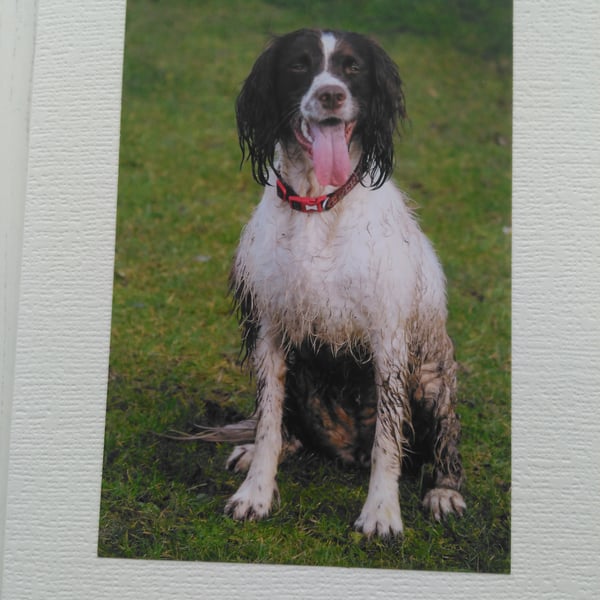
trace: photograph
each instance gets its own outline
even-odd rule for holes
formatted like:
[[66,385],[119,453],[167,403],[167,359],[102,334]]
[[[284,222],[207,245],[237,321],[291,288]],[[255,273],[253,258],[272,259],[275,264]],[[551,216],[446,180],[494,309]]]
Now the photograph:
[[129,0],[126,9],[113,294],[97,556],[108,558],[511,574],[511,362],[513,75],[513,7],[509,0],[378,0],[372,3],[263,0],[220,2]]

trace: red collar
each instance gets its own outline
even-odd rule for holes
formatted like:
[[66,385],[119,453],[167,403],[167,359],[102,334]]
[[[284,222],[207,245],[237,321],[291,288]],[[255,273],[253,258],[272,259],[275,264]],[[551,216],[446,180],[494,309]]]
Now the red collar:
[[360,163],[345,184],[331,193],[316,197],[304,197],[298,196],[294,190],[289,185],[282,181],[280,174],[276,171],[277,177],[277,195],[283,200],[289,203],[290,207],[295,210],[302,212],[323,212],[332,208],[360,182],[360,178],[358,174]]

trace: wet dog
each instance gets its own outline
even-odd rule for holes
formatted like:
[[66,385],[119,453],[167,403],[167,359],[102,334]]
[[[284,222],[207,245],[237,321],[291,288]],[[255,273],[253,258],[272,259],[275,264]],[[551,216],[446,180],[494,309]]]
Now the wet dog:
[[239,95],[236,108],[240,143],[244,156],[251,162],[254,178],[265,187],[262,199],[243,231],[232,269],[231,288],[240,313],[244,344],[258,384],[256,409],[252,419],[228,430],[232,440],[243,428],[253,441],[235,447],[227,466],[248,475],[228,502],[224,511],[236,519],[259,519],[267,516],[277,495],[276,474],[281,457],[303,445],[349,463],[371,465],[368,496],[354,526],[366,535],[392,536],[403,533],[398,487],[403,457],[409,450],[434,463],[434,483],[422,503],[437,521],[449,514],[462,514],[466,505],[459,490],[464,477],[458,447],[460,424],[455,412],[456,367],[452,343],[447,334],[445,279],[437,257],[406,204],[404,196],[390,180],[394,157],[393,138],[406,111],[397,67],[379,45],[362,35],[335,31],[300,30],[274,39],[256,62]]

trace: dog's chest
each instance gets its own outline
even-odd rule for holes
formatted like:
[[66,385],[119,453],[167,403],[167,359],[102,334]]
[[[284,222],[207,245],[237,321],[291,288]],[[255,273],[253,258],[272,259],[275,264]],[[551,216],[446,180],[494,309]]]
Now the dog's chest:
[[259,214],[250,222],[242,239],[238,255],[246,262],[244,269],[260,312],[278,321],[288,336],[298,341],[311,334],[335,342],[343,343],[351,338],[362,337],[367,324],[369,299],[373,293],[372,271],[374,255],[361,238],[359,229],[352,233],[342,219],[337,221],[324,214],[291,214],[287,211],[278,211],[262,222]]

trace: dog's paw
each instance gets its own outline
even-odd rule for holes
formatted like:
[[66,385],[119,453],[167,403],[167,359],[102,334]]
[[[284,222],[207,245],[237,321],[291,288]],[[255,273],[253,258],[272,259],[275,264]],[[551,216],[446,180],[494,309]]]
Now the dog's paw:
[[254,479],[249,480],[247,478],[234,495],[230,498],[225,507],[225,514],[237,520],[259,520],[268,516],[274,499],[279,503],[279,493],[275,481],[268,484],[262,483],[255,483]]
[[371,499],[368,497],[359,517],[355,523],[356,530],[362,533],[369,538],[375,535],[384,538],[400,536],[403,534],[403,525],[401,517],[399,502],[397,498],[389,499],[382,498],[376,499]]
[[434,488],[428,491],[423,500],[423,508],[430,513],[437,522],[441,521],[451,514],[462,516],[466,508],[466,504],[462,496],[458,491],[452,488]]
[[246,444],[242,445],[239,445],[235,447],[229,456],[226,462],[226,469],[240,473],[244,473],[248,471],[254,457],[255,445],[253,444]]

